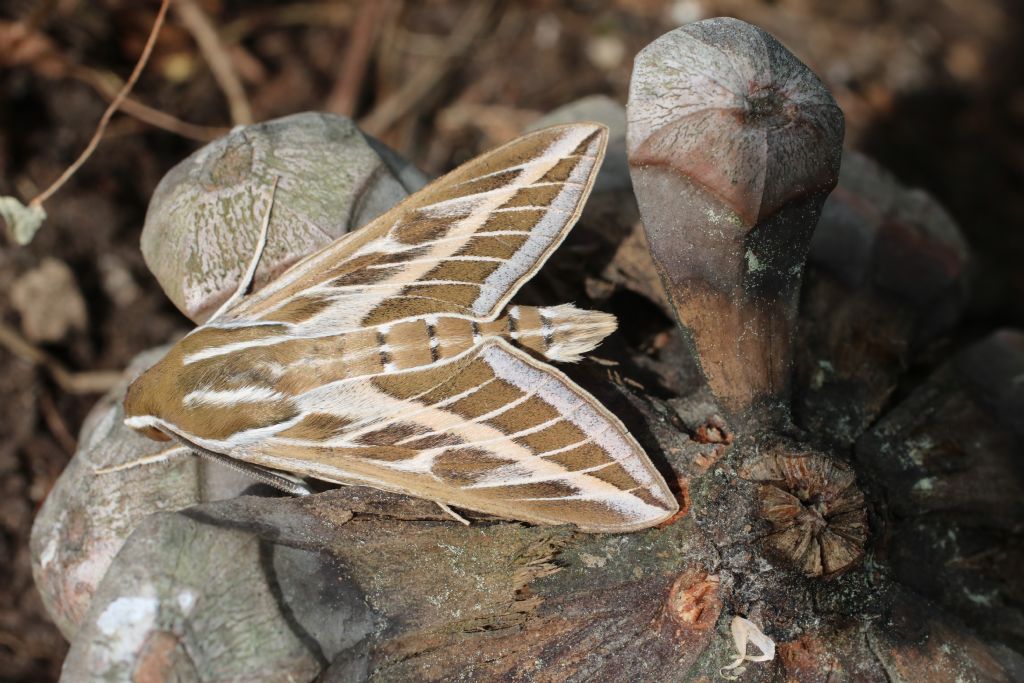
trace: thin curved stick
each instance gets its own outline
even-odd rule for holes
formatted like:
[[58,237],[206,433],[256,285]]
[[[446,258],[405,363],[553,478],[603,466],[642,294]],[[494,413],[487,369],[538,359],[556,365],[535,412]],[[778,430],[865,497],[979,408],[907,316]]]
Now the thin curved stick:
[[165,20],[170,0],[162,0],[158,13],[142,53],[132,73],[116,96],[111,102],[102,116],[92,137],[86,148],[76,160],[62,173],[60,177],[45,190],[29,202],[29,207],[39,207],[64,185],[67,181],[88,159],[96,149],[112,117],[117,111],[136,83],[150,57],[160,30]]
[[233,294],[210,317],[207,322],[212,322],[232,307],[243,298],[246,292],[252,284],[262,256],[267,244],[272,211],[280,176],[275,176],[269,195],[269,205],[265,214],[257,244],[246,272],[243,276]]
[[77,395],[105,393],[118,384],[121,380],[121,373],[113,371],[95,371],[73,372],[67,369],[54,358],[24,339],[11,328],[0,321],[0,346],[13,354],[33,364],[45,368],[64,392]]

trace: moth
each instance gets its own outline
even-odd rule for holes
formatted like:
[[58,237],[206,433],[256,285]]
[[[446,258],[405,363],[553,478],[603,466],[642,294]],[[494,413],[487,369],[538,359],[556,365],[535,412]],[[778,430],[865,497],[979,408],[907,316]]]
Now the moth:
[[508,306],[511,298],[538,270],[569,233],[591,189],[607,143],[607,130],[598,124],[570,124],[533,132],[460,166],[368,224],[296,263],[277,279],[194,330],[130,385],[125,401],[126,424],[154,438],[172,438],[199,451],[273,470],[342,484],[370,486],[499,516],[539,524],[572,524],[585,531],[620,532],[650,527],[672,516],[679,507],[664,480],[619,419],[547,361],[576,362],[616,328],[615,316],[566,304],[546,307]]

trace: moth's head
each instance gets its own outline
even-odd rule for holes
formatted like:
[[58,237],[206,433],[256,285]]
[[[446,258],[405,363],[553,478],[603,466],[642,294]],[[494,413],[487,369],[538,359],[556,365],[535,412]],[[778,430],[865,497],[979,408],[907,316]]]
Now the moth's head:
[[156,401],[158,388],[161,362],[140,375],[129,386],[124,401],[125,424],[146,436],[157,441],[167,441],[171,438],[157,427],[158,406]]

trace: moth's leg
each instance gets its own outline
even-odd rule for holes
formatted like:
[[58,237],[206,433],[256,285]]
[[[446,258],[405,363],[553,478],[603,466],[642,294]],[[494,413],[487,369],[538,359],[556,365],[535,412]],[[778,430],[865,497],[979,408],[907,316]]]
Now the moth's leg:
[[205,448],[182,435],[167,429],[167,432],[184,445],[197,454],[222,464],[279,490],[293,495],[302,496],[310,494],[314,492],[299,479],[252,464],[235,459],[223,454]]
[[143,466],[167,461],[178,455],[183,455],[191,452],[191,447],[180,445],[175,445],[162,451],[127,462],[112,466],[94,469],[93,474],[98,475],[111,473]]
[[206,458],[219,463],[254,479],[286,493],[298,496],[305,496],[313,493],[312,489],[297,479],[264,468],[259,466],[237,460],[225,455],[193,446],[194,452]]
[[121,464],[93,470],[94,475],[107,474],[166,461],[178,455],[193,453],[220,463],[270,486],[287,493],[300,496],[312,494],[312,490],[299,480],[252,464],[236,460],[227,456],[197,447],[193,444],[177,445],[154,454]]
[[275,175],[270,191],[270,198],[269,205],[265,213],[258,242],[246,272],[241,279],[234,293],[216,311],[207,322],[214,320],[237,303],[245,294],[251,285],[263,253],[266,247],[271,216],[277,187],[280,177]]
[[455,512],[447,505],[441,502],[435,501],[436,504],[445,512],[452,517],[457,521],[467,526],[470,526],[470,522],[466,519]]

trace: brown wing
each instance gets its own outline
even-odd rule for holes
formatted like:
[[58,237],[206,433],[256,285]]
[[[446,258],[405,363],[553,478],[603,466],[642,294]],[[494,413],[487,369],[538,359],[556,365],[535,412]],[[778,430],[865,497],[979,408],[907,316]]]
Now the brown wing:
[[311,391],[295,400],[298,413],[248,446],[229,448],[225,454],[253,463],[326,480],[362,484],[436,500],[469,509],[537,523],[572,523],[587,531],[626,531],[651,526],[675,514],[678,506],[663,479],[619,420],[565,375],[499,340],[482,346],[467,357],[442,367],[337,383]]
[[381,217],[293,266],[277,280],[223,315],[214,325],[228,327],[258,321],[296,324],[295,334],[343,331],[413,317],[432,315],[452,315],[481,320],[495,317],[519,287],[533,275],[563,239],[579,215],[604,153],[608,131],[600,124],[570,124],[533,132],[467,163],[418,192]]

